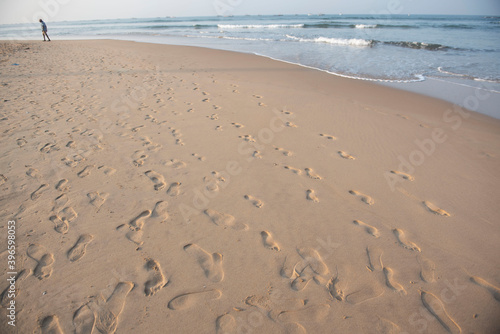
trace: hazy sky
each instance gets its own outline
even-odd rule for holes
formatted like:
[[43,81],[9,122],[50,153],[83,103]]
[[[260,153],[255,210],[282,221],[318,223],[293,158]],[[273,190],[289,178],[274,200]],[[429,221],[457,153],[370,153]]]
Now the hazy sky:
[[500,15],[500,0],[0,0],[0,23],[17,23],[29,21],[37,21],[40,17],[50,21],[117,18],[181,16],[245,15],[250,14],[298,14],[317,13],[334,14],[341,13],[350,14],[445,14]]

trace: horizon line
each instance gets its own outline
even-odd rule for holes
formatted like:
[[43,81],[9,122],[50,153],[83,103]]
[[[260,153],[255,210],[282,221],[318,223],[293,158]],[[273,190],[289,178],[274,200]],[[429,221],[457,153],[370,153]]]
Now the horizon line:
[[[345,16],[357,15],[378,17],[383,16],[387,17],[408,16],[472,16],[488,18],[493,18],[497,17],[500,18],[500,14],[416,14],[412,13],[402,14],[385,14],[339,13],[335,14],[317,13],[296,13],[294,14],[249,14],[227,15],[203,15],[181,16],[155,16],[133,17],[102,18],[86,19],[76,19],[53,21],[46,21],[53,23],[71,22],[90,21],[117,20],[146,19],[156,19],[160,18],[164,19],[187,18],[201,18],[205,17],[210,18],[224,18],[237,17],[260,16],[337,16]],[[38,21],[26,22],[0,23],[0,25],[9,25],[33,23],[38,23]]]

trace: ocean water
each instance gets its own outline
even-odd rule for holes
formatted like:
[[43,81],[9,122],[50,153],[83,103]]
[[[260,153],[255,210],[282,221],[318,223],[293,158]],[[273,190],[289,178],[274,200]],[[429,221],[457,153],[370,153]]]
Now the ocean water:
[[[101,20],[66,22],[47,22],[49,34],[53,40],[61,39],[108,38],[170,44],[198,46],[252,53],[325,71],[337,75],[362,80],[368,80],[420,92],[447,100],[490,115],[500,118],[500,17],[486,16],[379,15],[277,15],[270,16],[200,17]],[[39,23],[29,24],[0,25],[0,39],[41,39]]]

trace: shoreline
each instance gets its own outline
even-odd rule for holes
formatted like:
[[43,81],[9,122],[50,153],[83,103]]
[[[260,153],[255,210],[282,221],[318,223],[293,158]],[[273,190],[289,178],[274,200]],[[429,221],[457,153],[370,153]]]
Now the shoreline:
[[[430,77],[419,75],[420,78],[413,80],[390,80],[355,77],[338,73],[298,63],[291,62],[256,53],[250,53],[255,55],[286,63],[303,67],[327,73],[337,77],[370,82],[379,85],[391,87],[400,90],[411,92],[438,99],[447,102],[452,103],[463,108],[483,114],[492,117],[496,119],[500,119],[500,108],[497,107],[500,105],[500,92],[481,87]],[[441,96],[443,91],[446,91],[446,97]]]
[[[498,329],[499,258],[500,221],[496,202],[500,195],[500,120],[430,97],[331,74],[250,54],[197,47],[110,40],[79,40],[75,41],[21,42],[2,48],[0,71],[4,97],[0,103],[3,150],[0,156],[0,188],[4,194],[0,213],[4,222],[16,221],[16,251],[19,256],[16,303],[16,327],[23,332],[52,329],[66,332],[109,324],[108,332],[189,333],[237,333],[242,330],[279,333],[327,333],[331,331],[372,333],[375,327],[381,332],[431,332],[493,332]],[[1,307],[0,325],[7,329],[7,308]],[[0,274],[5,278],[9,271],[0,264]],[[1,252],[0,260],[7,264],[7,252]],[[1,238],[0,249],[6,249],[6,238]]]
[[[458,78],[449,77],[449,80],[421,75],[413,81],[403,80],[394,80],[376,79],[356,77],[333,72],[323,69],[307,65],[281,59],[254,52],[239,51],[228,48],[205,45],[194,42],[189,42],[189,38],[175,37],[161,37],[165,40],[159,41],[154,37],[149,37],[143,36],[140,38],[113,36],[108,36],[100,38],[96,38],[96,36],[83,36],[77,39],[73,36],[68,39],[62,39],[59,41],[86,40],[106,40],[129,41],[140,43],[147,43],[163,45],[199,47],[203,48],[248,54],[264,57],[273,60],[289,64],[324,72],[337,77],[362,81],[371,82],[375,84],[424,95],[424,96],[436,98],[482,114],[490,116],[496,119],[500,119],[500,109],[496,106],[500,105],[500,92],[488,88],[489,82],[481,83],[478,81],[469,81]],[[208,44],[211,41],[203,41]],[[34,42],[38,40],[28,40]],[[4,42],[9,40],[1,40]]]

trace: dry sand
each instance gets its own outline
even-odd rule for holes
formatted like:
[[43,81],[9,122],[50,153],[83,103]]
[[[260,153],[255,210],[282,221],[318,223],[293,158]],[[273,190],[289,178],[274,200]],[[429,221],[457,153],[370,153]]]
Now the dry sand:
[[[1,220],[1,289],[9,288],[9,271],[17,271],[16,298],[2,293],[1,333],[360,333],[496,333],[500,328],[500,207],[500,121],[429,98],[250,55],[196,48],[102,40],[37,42],[3,44],[0,62],[1,100],[0,214]],[[8,221],[15,221],[15,268],[8,268]],[[8,326],[10,300],[15,300],[16,327]],[[479,102],[488,96],[477,95]]]

